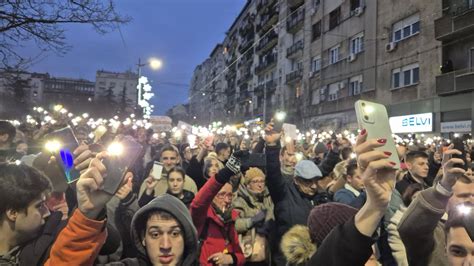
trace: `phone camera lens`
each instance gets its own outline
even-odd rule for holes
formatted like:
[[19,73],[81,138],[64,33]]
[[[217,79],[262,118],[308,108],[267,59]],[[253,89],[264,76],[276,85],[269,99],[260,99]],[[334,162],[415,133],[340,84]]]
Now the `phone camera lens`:
[[363,102],[361,104],[363,108],[365,105],[365,103]]
[[370,116],[366,115],[365,114],[364,119],[368,120],[370,118],[368,117]]

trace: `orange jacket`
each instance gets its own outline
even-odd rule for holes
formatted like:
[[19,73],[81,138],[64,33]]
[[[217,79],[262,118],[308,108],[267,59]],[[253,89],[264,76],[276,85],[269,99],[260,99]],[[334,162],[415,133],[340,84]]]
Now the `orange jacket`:
[[65,228],[61,231],[52,247],[49,258],[44,265],[47,266],[59,266],[63,265],[67,266],[78,265],[93,265],[94,262],[98,254],[106,239],[107,234],[105,228],[106,220],[98,221],[87,218],[77,209],[70,218]]

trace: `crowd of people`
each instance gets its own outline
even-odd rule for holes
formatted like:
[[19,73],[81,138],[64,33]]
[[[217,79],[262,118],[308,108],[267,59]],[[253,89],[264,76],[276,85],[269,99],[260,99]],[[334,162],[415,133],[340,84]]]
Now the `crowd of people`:
[[[454,149],[453,139],[433,138],[429,141],[404,140],[397,136],[397,152],[401,162],[400,167],[388,159],[393,154],[383,150],[388,138],[369,139],[366,129],[338,134],[300,133],[299,138],[290,138],[287,132],[276,130],[273,122],[243,131],[218,129],[202,130],[189,138],[186,131],[156,132],[145,123],[119,122],[116,117],[98,124],[74,118],[66,112],[49,113],[41,109],[42,119],[29,116],[23,121],[0,121],[0,265],[342,265],[474,265],[474,177],[471,159],[473,152],[469,136],[455,136],[464,143],[463,150]],[[129,165],[118,190],[113,194],[104,191],[104,183],[114,166],[104,163],[112,155],[106,149],[112,142],[125,137],[132,138],[143,148],[134,163]],[[72,128],[79,145],[74,151],[73,168],[81,174],[75,182],[68,182],[59,158],[45,147],[51,132],[66,127]],[[153,176],[157,161],[162,167],[161,176]],[[122,156],[132,156],[125,151]]]

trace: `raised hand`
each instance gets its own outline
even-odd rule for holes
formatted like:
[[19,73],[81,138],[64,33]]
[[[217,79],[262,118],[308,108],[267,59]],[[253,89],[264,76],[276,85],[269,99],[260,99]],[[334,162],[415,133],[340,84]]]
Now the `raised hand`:
[[157,184],[158,184],[158,180],[156,179],[151,175],[146,179],[145,180],[146,188],[145,193],[148,195],[152,195],[154,194],[154,190]]
[[127,182],[116,192],[115,196],[116,196],[121,200],[123,200],[131,193],[132,189],[132,181],[130,177]]
[[74,154],[76,158],[74,161],[74,165],[75,169],[79,171],[81,174],[85,172],[89,166],[93,158],[93,154],[92,153],[89,149],[88,145],[82,143],[79,147],[74,150]]
[[395,186],[396,178],[396,171],[393,167],[397,164],[388,160],[391,153],[382,151],[374,150],[374,148],[383,147],[386,143],[386,139],[373,139],[367,140],[367,133],[364,131],[358,136],[355,148],[357,158],[358,166],[361,172],[361,176],[367,193],[367,201],[374,207],[385,209],[390,201],[392,192]]
[[464,165],[464,160],[457,158],[452,158],[452,155],[460,155],[463,153],[460,151],[452,148],[455,146],[451,144],[448,148],[443,154],[442,165],[443,176],[440,183],[445,189],[451,190],[458,178],[467,172],[463,169],[458,167],[454,167],[455,164],[459,164]]
[[265,129],[265,136],[264,138],[267,145],[276,145],[278,141],[279,141],[281,137],[281,133],[277,132],[274,131],[273,128],[274,123],[273,122],[269,122],[271,123],[268,123]]

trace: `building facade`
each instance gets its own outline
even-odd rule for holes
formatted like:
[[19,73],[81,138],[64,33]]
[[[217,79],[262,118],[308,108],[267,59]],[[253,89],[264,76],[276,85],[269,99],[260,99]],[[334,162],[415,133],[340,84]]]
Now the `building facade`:
[[[241,122],[261,116],[268,120],[276,110],[285,110],[288,114],[288,121],[304,128],[329,129],[357,129],[354,107],[355,100],[362,99],[379,102],[386,105],[390,116],[409,116],[427,113],[432,115],[432,132],[442,132],[443,123],[466,122],[474,117],[473,95],[472,91],[474,62],[474,5],[472,1],[454,0],[421,1],[361,0],[261,0],[248,1],[230,28],[222,44],[225,57],[225,68],[218,68],[225,76],[224,94],[226,122]],[[200,93],[207,112],[213,112],[213,101],[209,94]],[[200,72],[196,71],[193,78],[199,80]],[[211,122],[208,115],[202,122],[207,123]],[[198,121],[202,113],[196,111]],[[189,106],[193,110],[193,101]]]
[[96,80],[94,94],[94,100],[98,105],[104,104],[108,107],[106,110],[102,110],[103,114],[101,115],[112,115],[124,113],[133,113],[137,110],[138,100],[138,93],[137,89],[138,79],[138,75],[133,72],[113,72],[100,70],[96,72]]

